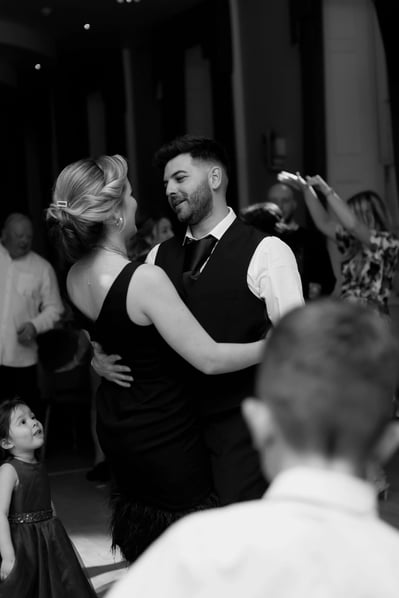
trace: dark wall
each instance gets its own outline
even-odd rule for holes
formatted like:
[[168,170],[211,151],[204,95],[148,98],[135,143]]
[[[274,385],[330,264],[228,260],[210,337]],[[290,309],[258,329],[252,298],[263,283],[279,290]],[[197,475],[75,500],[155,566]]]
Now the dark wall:
[[374,0],[377,15],[379,23],[385,51],[390,102],[392,125],[392,133],[396,178],[398,181],[399,173],[399,72],[397,62],[399,48],[398,35],[398,26],[399,8],[398,3],[391,0]]
[[[104,104],[105,118],[105,152],[126,154],[126,102],[122,49],[126,47],[131,51],[137,159],[137,172],[133,186],[143,213],[155,215],[165,211],[166,204],[161,175],[153,167],[153,155],[162,143],[186,132],[185,97],[185,53],[188,48],[200,44],[210,63],[215,137],[227,148],[233,167],[229,190],[229,202],[236,207],[235,155],[232,86],[232,66],[229,0],[205,0],[199,5],[161,23],[137,31],[133,22],[131,33],[124,32],[123,36],[81,32],[58,40],[54,59],[43,62],[42,71],[28,70],[19,70],[18,88],[6,87],[0,97],[2,142],[0,152],[3,167],[2,186],[1,219],[16,209],[32,213],[36,228],[42,228],[44,208],[48,206],[54,181],[60,170],[68,163],[88,156],[90,151],[87,96],[92,92],[99,93]],[[38,247],[43,251],[47,249],[44,227],[39,232],[41,239]]]
[[229,155],[233,166],[229,187],[229,202],[235,207],[237,203],[236,193],[235,150],[232,86],[232,66],[229,4],[227,0],[208,0],[153,29],[138,43],[132,42],[133,64],[133,78],[136,83],[134,92],[135,98],[136,120],[135,125],[138,135],[138,191],[139,203],[143,211],[154,215],[166,209],[161,173],[155,170],[152,163],[153,155],[160,145],[179,135],[186,134],[185,93],[185,51],[192,46],[201,45],[204,55],[210,61],[211,73],[212,95],[215,138],[224,145]]

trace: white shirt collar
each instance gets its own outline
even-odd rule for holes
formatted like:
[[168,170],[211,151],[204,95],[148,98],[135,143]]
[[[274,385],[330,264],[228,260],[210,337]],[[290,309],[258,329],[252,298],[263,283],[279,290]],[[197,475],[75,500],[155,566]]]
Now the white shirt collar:
[[[228,214],[210,231],[205,236],[209,235],[213,236],[219,241],[234,221],[236,219],[236,215],[232,208],[228,207]],[[183,245],[187,237],[188,238],[193,239],[198,239],[192,234],[190,226],[188,227],[184,238]]]
[[277,476],[263,497],[268,500],[279,501],[291,500],[297,502],[310,503],[346,511],[359,515],[377,516],[377,505],[376,492],[372,484],[366,481],[347,474],[328,470],[305,467],[297,467],[284,471]]

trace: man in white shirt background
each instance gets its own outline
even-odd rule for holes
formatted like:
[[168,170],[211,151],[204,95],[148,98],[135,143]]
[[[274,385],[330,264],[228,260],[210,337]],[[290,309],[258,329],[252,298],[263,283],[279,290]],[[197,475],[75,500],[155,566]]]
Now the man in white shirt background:
[[373,478],[373,469],[397,449],[399,438],[398,423],[392,421],[392,399],[397,380],[398,347],[387,322],[376,314],[353,304],[325,299],[310,303],[285,315],[271,332],[257,377],[256,398],[244,401],[243,410],[265,472],[272,481],[263,498],[188,516],[173,526],[144,553],[109,594],[109,598],[187,598],[220,598],[262,598],[268,596],[282,598],[372,598],[396,598],[399,585],[399,532],[379,519],[375,486],[367,480]]
[[37,377],[37,335],[51,329],[61,316],[63,308],[55,273],[49,262],[31,250],[33,235],[33,228],[30,220],[25,214],[13,213],[6,219],[2,232],[0,249],[0,400],[17,394],[34,409],[38,407],[37,403],[39,396]]
[[[218,342],[250,342],[265,335],[284,313],[303,303],[301,283],[294,254],[288,246],[276,237],[268,236],[241,222],[227,205],[228,161],[223,148],[212,139],[185,135],[166,144],[156,153],[156,161],[163,173],[166,196],[179,221],[187,226],[184,238],[177,236],[153,248],[145,261],[157,264],[165,270],[189,308],[208,333]],[[254,368],[221,376],[203,376],[179,359],[175,364],[179,375],[186,381],[188,400],[192,395],[199,413],[206,443],[210,451],[215,488],[223,504],[260,497],[267,485],[259,468],[259,462],[240,412],[241,400],[252,391]],[[97,373],[122,384],[130,382],[123,366],[115,366],[113,374],[101,355],[97,354],[94,363]]]

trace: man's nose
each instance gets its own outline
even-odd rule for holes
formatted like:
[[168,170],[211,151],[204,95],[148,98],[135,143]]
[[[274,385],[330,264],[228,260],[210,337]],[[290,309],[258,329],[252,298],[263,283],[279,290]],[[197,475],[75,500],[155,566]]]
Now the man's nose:
[[174,182],[169,180],[165,188],[165,192],[167,197],[173,197],[174,194],[175,196],[176,190],[176,186]]

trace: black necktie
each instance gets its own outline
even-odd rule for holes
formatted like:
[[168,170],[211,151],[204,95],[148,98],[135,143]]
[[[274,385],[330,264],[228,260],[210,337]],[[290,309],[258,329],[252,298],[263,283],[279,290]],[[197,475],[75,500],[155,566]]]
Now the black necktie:
[[214,247],[217,242],[217,239],[211,235],[209,235],[198,240],[188,238],[186,241],[185,248],[184,265],[183,270],[185,274],[185,277],[189,277],[194,280],[198,279],[202,267],[211,254]]

